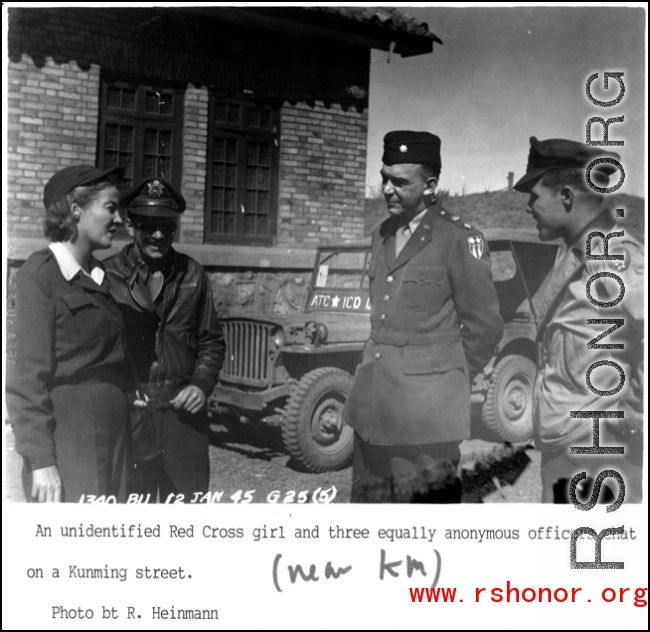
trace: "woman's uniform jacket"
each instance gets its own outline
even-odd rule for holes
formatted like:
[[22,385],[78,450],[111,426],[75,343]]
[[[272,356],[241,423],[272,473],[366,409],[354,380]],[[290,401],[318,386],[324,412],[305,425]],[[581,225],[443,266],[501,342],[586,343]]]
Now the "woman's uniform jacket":
[[[16,363],[7,367],[7,407],[16,437],[16,449],[23,458],[26,473],[57,464],[62,481],[65,502],[77,502],[82,494],[115,495],[119,501],[124,499],[125,487],[126,448],[128,441],[127,410],[123,389],[133,388],[126,369],[122,316],[110,293],[107,276],[100,286],[80,272],[66,281],[51,249],[44,249],[30,256],[17,274],[16,321]],[[25,480],[26,493],[29,497],[31,485]]]

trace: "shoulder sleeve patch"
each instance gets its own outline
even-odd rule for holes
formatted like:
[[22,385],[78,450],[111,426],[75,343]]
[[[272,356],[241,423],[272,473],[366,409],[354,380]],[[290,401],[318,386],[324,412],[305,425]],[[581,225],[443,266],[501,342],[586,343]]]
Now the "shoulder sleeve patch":
[[615,273],[622,272],[628,269],[632,263],[633,255],[628,248],[619,248],[615,250],[610,250],[608,255],[612,256],[623,257],[619,259],[590,259],[586,261],[586,269],[588,273],[592,275],[597,274],[601,274],[605,272],[613,272]]
[[624,248],[614,254],[623,255],[623,259],[615,260],[610,260],[608,263],[610,268],[616,271],[621,272],[625,270],[629,267],[630,263],[631,255],[629,251],[625,248]]
[[480,260],[483,254],[485,247],[483,236],[479,234],[475,235],[468,235],[467,240],[470,252],[475,258]]

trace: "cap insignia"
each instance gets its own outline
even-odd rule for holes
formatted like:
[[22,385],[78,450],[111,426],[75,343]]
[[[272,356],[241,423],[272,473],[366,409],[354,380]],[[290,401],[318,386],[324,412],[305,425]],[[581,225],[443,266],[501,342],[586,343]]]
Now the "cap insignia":
[[155,180],[148,184],[148,193],[150,197],[155,198],[160,198],[162,195],[164,190],[164,186],[159,180]]
[[401,153],[405,153],[409,150],[408,149],[407,145],[404,145],[404,144],[400,146],[399,150]]

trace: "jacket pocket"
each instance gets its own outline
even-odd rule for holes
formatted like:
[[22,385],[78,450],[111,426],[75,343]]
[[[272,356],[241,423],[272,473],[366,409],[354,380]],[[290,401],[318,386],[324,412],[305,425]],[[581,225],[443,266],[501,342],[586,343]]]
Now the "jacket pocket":
[[461,341],[447,342],[423,345],[407,345],[404,349],[402,364],[402,374],[407,375],[423,375],[441,373],[457,368],[466,369],[466,363]]
[[70,341],[97,341],[100,347],[108,347],[114,344],[123,329],[122,319],[116,307],[105,305],[94,300],[88,295],[82,292],[68,292],[60,295],[56,306],[57,336],[60,344],[65,346]]
[[437,312],[447,297],[448,289],[445,269],[438,266],[417,266],[408,268],[404,272],[401,291],[402,304],[405,308],[418,311]]
[[59,295],[61,299],[72,312],[85,308],[96,308],[100,307],[87,295],[82,293],[68,293]]
[[166,375],[186,384],[194,372],[197,354],[197,339],[195,335],[187,331],[179,331],[168,328],[164,332],[162,347],[165,360],[166,370]]

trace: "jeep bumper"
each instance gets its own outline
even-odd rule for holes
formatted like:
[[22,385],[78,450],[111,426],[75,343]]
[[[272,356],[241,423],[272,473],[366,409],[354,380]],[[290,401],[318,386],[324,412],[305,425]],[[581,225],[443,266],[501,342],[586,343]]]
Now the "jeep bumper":
[[279,386],[262,391],[243,391],[236,388],[227,386],[220,384],[216,386],[210,398],[210,404],[230,405],[245,410],[251,410],[262,411],[273,401],[281,397],[290,395],[296,382],[291,381]]

